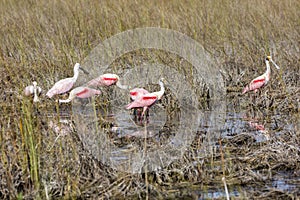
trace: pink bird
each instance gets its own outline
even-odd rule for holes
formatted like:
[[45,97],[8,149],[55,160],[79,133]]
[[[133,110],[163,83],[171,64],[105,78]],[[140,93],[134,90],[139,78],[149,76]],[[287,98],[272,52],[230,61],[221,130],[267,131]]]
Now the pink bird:
[[[130,99],[133,101],[140,97],[141,96],[149,93],[148,91],[143,88],[135,88],[131,90],[130,91]],[[142,110],[142,108],[135,108],[133,112],[133,115],[135,116],[135,120],[138,114],[138,117],[140,117]],[[150,115],[148,114],[150,113],[146,112],[146,116]]]
[[264,125],[258,123],[256,122],[250,121],[248,122],[250,126],[251,127],[257,130],[261,131],[265,131],[265,129]]
[[59,103],[67,103],[71,101],[75,98],[77,97],[78,98],[87,98],[97,95],[101,94],[101,91],[94,89],[86,87],[77,87],[73,89],[70,93],[68,99],[64,100],[59,100]]
[[93,79],[87,83],[87,86],[91,86],[95,87],[102,86],[110,86],[114,84],[116,84],[119,88],[123,89],[127,89],[129,87],[124,85],[123,86],[120,82],[120,79],[118,75],[114,74],[107,73],[107,74],[100,75],[100,76],[94,79]]
[[135,100],[126,106],[126,109],[139,108],[143,108],[142,117],[144,116],[146,110],[150,107],[156,103],[154,102],[156,102],[161,99],[165,91],[164,84],[163,85],[164,78],[162,78],[159,80],[159,84],[161,88],[160,91],[151,93],[144,94],[135,99]]
[[79,63],[76,63],[74,67],[74,76],[72,77],[63,79],[55,83],[54,86],[45,94],[50,98],[51,98],[55,95],[64,93],[69,91],[73,86],[77,79],[79,75],[79,69],[83,71],[85,73],[89,73],[82,68],[81,67]]
[[37,82],[35,81],[33,81],[33,85],[28,85],[30,86],[25,87],[24,91],[24,95],[27,96],[34,95],[33,102],[38,102],[39,100],[38,95],[41,94],[42,90],[38,85],[37,87]]
[[278,65],[272,60],[271,56],[267,56],[267,58],[265,60],[266,65],[267,69],[265,73],[262,75],[254,79],[243,89],[242,94],[245,94],[246,92],[254,90],[255,93],[261,88],[265,86],[268,82],[270,78],[270,60],[278,70],[279,69],[280,69]]

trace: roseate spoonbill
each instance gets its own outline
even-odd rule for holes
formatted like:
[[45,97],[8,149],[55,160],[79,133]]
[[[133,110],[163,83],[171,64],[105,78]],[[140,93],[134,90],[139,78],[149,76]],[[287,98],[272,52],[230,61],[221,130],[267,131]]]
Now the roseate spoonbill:
[[[133,101],[140,97],[141,96],[145,94],[148,94],[149,92],[143,88],[135,88],[131,90],[130,91],[130,99]],[[139,116],[141,113],[141,109],[143,108],[135,108],[133,112],[133,114],[136,118],[137,113]],[[147,111],[146,116],[150,115],[149,114]]]
[[30,85],[26,87],[25,87],[24,91],[24,95],[27,96],[34,94],[32,95],[34,95],[33,102],[38,102],[39,100],[38,95],[41,94],[42,91],[41,87],[37,86],[37,82],[35,81],[34,80],[32,84],[34,85]]
[[69,91],[73,86],[77,79],[79,75],[79,69],[83,71],[84,73],[88,74],[88,72],[81,67],[79,63],[76,63],[74,67],[74,76],[72,77],[63,79],[55,83],[54,86],[45,94],[50,98],[51,98],[55,95],[64,93]]
[[67,103],[71,101],[76,97],[81,98],[88,98],[102,93],[100,92],[102,91],[94,89],[87,87],[77,87],[73,89],[70,93],[68,99],[64,100],[59,100],[59,103]]
[[126,109],[139,108],[143,108],[143,111],[141,116],[143,117],[145,113],[145,111],[159,100],[161,99],[165,91],[164,85],[163,80],[164,82],[164,78],[161,78],[159,81],[160,89],[161,87],[160,91],[155,92],[146,94],[140,96],[132,102],[126,106]]
[[242,94],[245,94],[246,92],[254,90],[255,94],[257,92],[259,88],[261,88],[267,84],[270,78],[270,60],[278,70],[279,69],[280,69],[278,65],[272,60],[271,56],[267,56],[265,60],[266,66],[267,67],[266,72],[262,75],[254,79],[243,89]]
[[114,74],[107,73],[107,74],[100,75],[100,76],[94,79],[93,79],[87,83],[87,86],[91,86],[95,87],[100,86],[110,86],[114,84],[118,85],[116,86],[122,89],[126,89],[129,87],[125,85],[123,85],[120,83],[120,79],[118,75]]
[[256,122],[250,121],[248,123],[250,127],[251,127],[257,130],[261,131],[265,131],[265,128],[263,124],[260,124]]

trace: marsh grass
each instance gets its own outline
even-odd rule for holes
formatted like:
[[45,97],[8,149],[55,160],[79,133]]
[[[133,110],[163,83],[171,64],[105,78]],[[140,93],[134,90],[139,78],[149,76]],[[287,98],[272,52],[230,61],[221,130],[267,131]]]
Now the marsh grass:
[[[299,63],[300,1],[285,0],[217,1],[160,1],[156,0],[140,2],[119,0],[115,1],[86,1],[82,0],[32,1],[3,0],[0,4],[0,94],[0,132],[0,199],[48,199],[141,198],[203,198],[212,191],[225,192],[221,177],[225,176],[229,192],[237,190],[240,198],[278,198],[297,199],[300,195],[298,189],[282,190],[271,187],[273,178],[280,172],[289,173],[295,177],[299,177],[300,144],[299,137],[299,109],[300,67]],[[160,171],[137,175],[116,171],[93,158],[83,145],[75,129],[69,135],[60,136],[48,126],[51,119],[60,125],[59,119],[62,108],[57,109],[54,101],[43,97],[39,104],[33,106],[32,99],[22,97],[22,89],[34,80],[46,91],[59,79],[72,76],[73,71],[72,67],[76,62],[80,63],[98,43],[125,30],[141,27],[161,27],[179,31],[191,37],[204,46],[218,65],[226,82],[228,103],[238,109],[246,109],[251,114],[257,114],[267,124],[272,124],[269,141],[257,143],[249,133],[239,134],[222,140],[222,150],[218,147],[218,143],[208,147],[209,151],[201,152],[206,136],[205,131],[199,131],[193,143],[182,159],[175,161],[169,166]],[[146,51],[140,50],[126,55],[112,63],[112,68],[119,65],[140,65],[143,61],[160,63],[172,66],[180,66],[176,69],[187,76],[193,76],[193,68],[179,57],[157,51]],[[266,70],[262,59],[270,53],[281,68],[279,72],[272,69],[272,77],[270,83],[262,92],[262,98],[257,98],[254,104],[249,98],[254,95],[238,96],[243,86]],[[200,80],[190,83],[197,91],[202,110],[210,106],[207,104],[207,86]],[[104,95],[95,100],[94,111],[98,109],[104,111],[104,115],[109,114],[110,98]],[[99,116],[98,127],[111,126]],[[294,129],[283,129],[287,124],[296,124]],[[299,181],[294,179],[291,184],[299,187]]]
[[24,160],[24,162],[22,167],[24,171],[28,169],[30,176],[30,181],[32,182],[33,186],[36,190],[38,190],[40,186],[39,173],[40,166],[39,165],[39,152],[40,148],[39,137],[41,137],[37,133],[37,128],[34,116],[32,116],[33,110],[34,109],[32,104],[28,103],[28,101],[24,100],[21,108],[22,110],[22,114],[23,114],[20,121],[20,128],[19,126],[20,133],[22,140],[22,144],[24,144],[23,148],[24,156],[23,154]]

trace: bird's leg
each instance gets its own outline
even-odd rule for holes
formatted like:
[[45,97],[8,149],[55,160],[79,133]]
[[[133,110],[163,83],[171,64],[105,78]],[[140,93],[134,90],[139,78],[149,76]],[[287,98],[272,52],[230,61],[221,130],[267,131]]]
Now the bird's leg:
[[144,119],[145,113],[147,111],[148,107],[143,107],[143,111],[141,117],[141,119]]
[[268,93],[268,90],[266,90],[266,92],[264,94],[265,104],[267,111],[269,110],[270,106],[270,98],[267,97],[269,97],[267,93]]
[[133,114],[134,118],[133,118],[136,123],[138,117],[137,114],[137,109],[133,109]]
[[256,89],[255,88],[254,93],[252,101],[254,106],[256,106],[256,101],[257,93],[258,89]]
[[140,121],[141,119],[141,108],[134,108],[135,113],[134,116],[135,121]]
[[143,107],[142,117],[145,116],[145,112],[147,111],[147,107]]
[[147,122],[148,124],[149,122],[149,109],[147,109],[145,114]]
[[138,108],[134,108],[133,110],[133,114],[136,118]]
[[140,120],[139,119],[139,115],[138,112],[139,114],[139,109],[138,108],[134,108],[133,111],[134,121]]
[[59,124],[60,126],[60,116],[59,103],[59,98],[56,94],[56,108],[57,116]]

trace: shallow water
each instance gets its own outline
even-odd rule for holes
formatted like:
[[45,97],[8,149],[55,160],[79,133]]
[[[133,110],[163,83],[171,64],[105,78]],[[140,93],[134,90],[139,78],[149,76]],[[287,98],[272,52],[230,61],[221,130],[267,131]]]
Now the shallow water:
[[[125,110],[122,103],[117,107],[113,107],[104,111],[98,110],[95,116],[93,106],[93,100],[80,105],[79,110],[73,109],[72,113],[61,108],[60,123],[69,125],[71,120],[74,120],[82,141],[86,142],[87,147],[101,161],[117,169],[132,173],[142,173],[146,165],[148,171],[153,170],[159,170],[168,165],[173,161],[181,158],[186,151],[185,147],[189,145],[194,139],[196,134],[194,130],[205,133],[209,129],[210,111],[197,109],[197,112],[187,109],[180,112],[176,112],[171,115],[167,113],[167,111],[163,104],[157,104],[150,109],[148,121],[135,121],[131,111]],[[230,139],[240,136],[245,135],[252,138],[254,143],[264,143],[286,134],[287,133],[295,133],[299,125],[299,120],[297,114],[289,113],[279,115],[275,112],[271,112],[267,115],[256,111],[252,111],[231,105],[227,105],[227,110],[225,114],[224,124],[217,138]],[[243,191],[265,191],[276,190],[284,192],[289,192],[296,191],[300,186],[299,175],[295,174],[291,171],[283,171],[277,173],[266,182],[264,187],[229,186],[229,193],[231,197],[243,197]],[[185,188],[192,196],[198,199],[206,199],[225,198],[224,186],[221,184],[216,185],[210,185],[209,189],[203,190],[203,187],[198,189]],[[89,126],[95,126],[94,122],[98,120],[97,116],[101,111],[102,121],[109,122],[112,126],[103,127],[98,123],[98,133],[90,134],[95,130]],[[218,140],[210,139],[212,140],[204,140],[204,145],[218,146]],[[200,159],[203,158],[206,148],[198,150],[196,157]],[[57,121],[57,115],[52,113],[48,113],[48,118]],[[196,122],[197,127],[190,128],[190,126]],[[84,109],[85,106],[90,106],[92,109]],[[80,125],[85,123],[85,127]],[[210,137],[206,133],[205,137]]]

